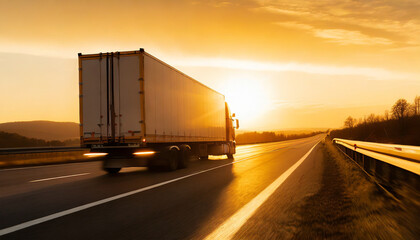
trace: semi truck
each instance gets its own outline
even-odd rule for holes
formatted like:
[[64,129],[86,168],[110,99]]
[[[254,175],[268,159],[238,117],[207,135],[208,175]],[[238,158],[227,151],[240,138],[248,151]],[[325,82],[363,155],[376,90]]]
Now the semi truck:
[[85,156],[98,158],[102,160],[104,170],[112,174],[118,173],[123,167],[134,167],[165,168],[172,171],[181,168],[186,168],[192,158],[207,159],[209,155],[227,155],[231,160],[236,151],[235,136],[235,128],[239,128],[239,122],[231,112],[224,96],[219,93],[146,52],[141,48],[135,51],[110,52],[91,54],[78,54],[79,71],[80,141],[82,147],[91,149]]

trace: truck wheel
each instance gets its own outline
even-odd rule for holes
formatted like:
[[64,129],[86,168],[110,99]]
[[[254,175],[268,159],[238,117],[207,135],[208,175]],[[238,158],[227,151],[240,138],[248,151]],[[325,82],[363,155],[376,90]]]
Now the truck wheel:
[[233,154],[227,154],[228,159],[233,160],[234,159]]
[[172,171],[176,171],[174,170],[178,169],[179,157],[179,151],[175,149],[170,149],[169,152],[167,160],[167,170]]
[[104,168],[105,171],[110,174],[116,174],[122,169],[120,168]]
[[148,163],[147,167],[149,171],[157,171],[159,170],[159,166],[158,166],[152,161]]
[[181,150],[181,155],[179,161],[179,168],[186,168],[188,167],[191,155],[191,150],[189,148],[185,148]]
[[200,156],[200,160],[208,160],[209,158],[209,156],[207,155],[205,156]]

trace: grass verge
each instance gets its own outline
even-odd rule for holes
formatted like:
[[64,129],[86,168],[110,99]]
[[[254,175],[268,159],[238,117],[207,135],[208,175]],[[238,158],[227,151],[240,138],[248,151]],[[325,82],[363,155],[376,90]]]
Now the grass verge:
[[6,168],[19,167],[32,166],[54,164],[66,163],[77,162],[81,162],[92,161],[96,159],[89,159],[84,157],[83,154],[89,151],[82,150],[84,151],[57,152],[35,153],[16,154],[0,155],[0,168]]
[[382,192],[378,186],[374,183],[352,162],[342,154],[328,140],[322,144],[324,156],[324,169],[321,189],[314,195],[307,197],[304,204],[298,210],[300,225],[293,239],[419,239],[420,231],[418,209],[409,209],[394,200]]

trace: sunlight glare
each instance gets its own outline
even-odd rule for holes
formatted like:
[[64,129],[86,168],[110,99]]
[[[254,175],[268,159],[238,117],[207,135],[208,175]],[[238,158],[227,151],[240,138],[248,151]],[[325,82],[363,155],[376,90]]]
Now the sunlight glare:
[[232,113],[236,113],[237,118],[246,123],[251,122],[255,120],[270,109],[271,107],[270,95],[268,89],[264,86],[263,82],[249,75],[241,74],[242,75],[233,76],[229,77],[226,82],[223,91],[226,97],[226,101],[228,102],[231,109]]

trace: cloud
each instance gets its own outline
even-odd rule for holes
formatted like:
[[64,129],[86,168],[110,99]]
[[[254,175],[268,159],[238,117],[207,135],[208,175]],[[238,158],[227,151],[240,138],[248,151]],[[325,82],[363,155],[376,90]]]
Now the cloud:
[[358,67],[342,66],[318,65],[306,63],[284,62],[259,62],[233,59],[219,58],[189,58],[183,59],[175,58],[170,60],[172,62],[177,66],[192,67],[212,67],[219,68],[238,69],[258,71],[287,72],[298,72],[329,75],[340,75],[365,76],[372,79],[389,80],[398,80],[414,78],[416,75],[408,73],[395,72],[379,68]]
[[310,15],[310,12],[300,11],[288,9],[284,9],[278,8],[272,6],[269,6],[265,7],[261,7],[258,9],[266,11],[273,13],[283,14],[290,15],[300,16],[305,15]]
[[289,22],[285,21],[287,22],[275,22],[274,24],[284,27],[292,29],[310,30],[312,30],[311,31],[315,29],[314,27],[308,24],[301,23],[295,22]]
[[382,45],[390,45],[394,42],[386,38],[376,37],[372,37],[362,33],[358,31],[353,31],[341,29],[318,29],[308,24],[301,23],[295,22],[276,22],[275,24],[286,28],[303,30],[307,31],[311,33],[315,36],[321,38],[326,39],[330,42],[337,43],[341,45],[373,45],[377,44]]
[[375,37],[371,37],[361,33],[357,31],[350,31],[342,29],[323,29],[319,30],[315,30],[315,36],[322,38],[327,39],[331,42],[334,42],[343,45],[348,45],[352,44],[361,45],[373,45],[377,44],[384,45],[389,45],[393,43],[391,40],[385,38]]
[[297,0],[293,1],[280,0],[272,1],[256,1],[261,5],[256,10],[278,15],[283,20],[274,22],[280,26],[308,31],[315,36],[342,45],[355,44],[362,45],[381,45],[391,47],[400,47],[404,45],[420,45],[420,1],[412,0],[405,0],[393,1],[389,0],[377,1],[354,1],[350,0],[336,1],[332,0],[314,1]]

